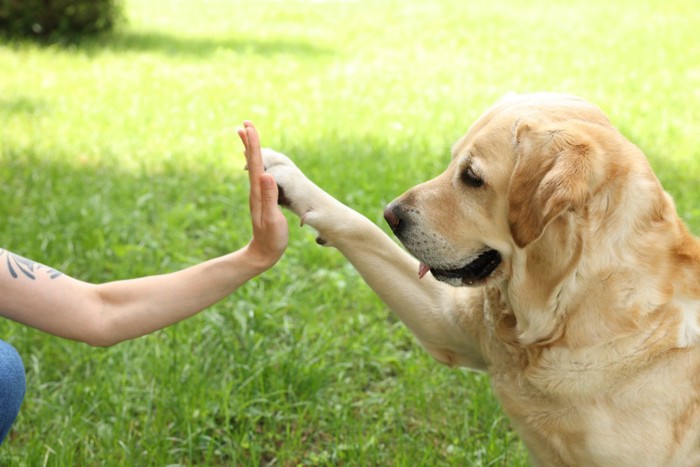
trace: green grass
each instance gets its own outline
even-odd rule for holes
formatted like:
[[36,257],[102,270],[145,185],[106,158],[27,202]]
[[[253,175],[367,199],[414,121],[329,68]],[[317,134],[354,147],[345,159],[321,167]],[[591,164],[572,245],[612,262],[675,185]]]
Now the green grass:
[[[486,108],[507,91],[560,91],[578,94],[600,105],[620,129],[644,150],[693,231],[700,232],[700,47],[700,11],[685,0],[644,1],[572,0],[567,2],[499,0],[488,2],[396,0],[338,1],[132,1],[127,3],[128,24],[112,37],[72,47],[0,43],[0,245],[80,278],[97,282],[174,270],[242,246],[250,236],[246,199],[247,185],[235,129],[244,118],[257,122],[265,144],[291,154],[304,170],[330,192],[380,224],[383,205],[409,187],[439,173],[449,161],[449,147]],[[481,375],[445,368],[432,361],[336,251],[316,247],[311,230],[298,228],[292,217],[290,249],[278,266],[205,313],[163,331],[104,350],[61,340],[7,321],[0,322],[0,337],[16,346],[24,358],[30,388],[9,441],[0,450],[1,465],[525,465],[527,457]]]

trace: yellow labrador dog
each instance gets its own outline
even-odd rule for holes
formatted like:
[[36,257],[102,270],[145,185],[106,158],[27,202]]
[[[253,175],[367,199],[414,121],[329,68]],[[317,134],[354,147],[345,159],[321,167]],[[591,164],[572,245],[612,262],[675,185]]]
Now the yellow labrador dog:
[[386,207],[385,218],[410,255],[365,217],[336,200],[307,179],[287,157],[268,149],[263,153],[266,166],[281,188],[284,202],[320,235],[317,242],[338,248],[437,361],[489,372],[494,390],[537,466],[700,466],[700,242],[689,233],[640,150],[621,135],[597,107],[573,96],[546,94],[506,96],[483,115],[453,147],[451,163],[443,174],[408,191]]

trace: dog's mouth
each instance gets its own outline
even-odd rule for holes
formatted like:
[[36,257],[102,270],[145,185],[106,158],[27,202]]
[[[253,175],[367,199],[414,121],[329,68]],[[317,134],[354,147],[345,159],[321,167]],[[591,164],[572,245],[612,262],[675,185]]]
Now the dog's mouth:
[[457,281],[463,285],[476,285],[482,282],[492,274],[500,264],[502,260],[500,253],[494,249],[489,249],[482,252],[473,260],[461,268],[453,269],[443,269],[429,266],[424,263],[420,263],[418,274],[422,279],[429,270],[437,280],[453,284]]

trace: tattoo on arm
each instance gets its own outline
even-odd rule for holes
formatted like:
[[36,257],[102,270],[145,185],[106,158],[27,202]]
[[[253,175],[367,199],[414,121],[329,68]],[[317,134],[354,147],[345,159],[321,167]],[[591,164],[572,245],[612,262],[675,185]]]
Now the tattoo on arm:
[[24,276],[35,281],[37,273],[41,272],[49,275],[50,279],[55,279],[60,276],[62,273],[46,266],[8,251],[0,248],[0,261],[6,261],[7,267],[10,274],[14,279]]

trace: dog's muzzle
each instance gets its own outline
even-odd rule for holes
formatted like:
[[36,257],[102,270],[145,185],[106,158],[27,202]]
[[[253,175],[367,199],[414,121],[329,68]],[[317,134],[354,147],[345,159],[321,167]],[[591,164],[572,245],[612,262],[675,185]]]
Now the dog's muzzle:
[[[469,286],[481,283],[493,273],[502,262],[502,256],[497,250],[486,248],[477,256],[463,267],[446,269],[421,262],[418,274],[421,279],[429,270],[436,279],[454,285],[460,284]],[[419,257],[405,241],[403,237],[409,224],[404,208],[395,201],[387,206],[384,212],[384,217],[393,232],[414,256]]]

